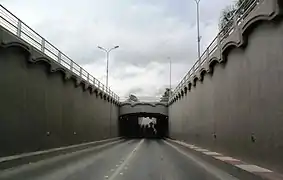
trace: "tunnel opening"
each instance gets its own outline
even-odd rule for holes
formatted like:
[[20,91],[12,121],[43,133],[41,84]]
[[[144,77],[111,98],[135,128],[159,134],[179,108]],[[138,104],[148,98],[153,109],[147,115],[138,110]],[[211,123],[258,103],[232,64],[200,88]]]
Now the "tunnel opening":
[[148,138],[150,139],[155,138],[159,138],[157,139],[168,137],[169,132],[168,121],[168,117],[164,115],[159,114],[139,113],[137,114],[130,114],[124,115],[119,117],[119,136],[126,138]]

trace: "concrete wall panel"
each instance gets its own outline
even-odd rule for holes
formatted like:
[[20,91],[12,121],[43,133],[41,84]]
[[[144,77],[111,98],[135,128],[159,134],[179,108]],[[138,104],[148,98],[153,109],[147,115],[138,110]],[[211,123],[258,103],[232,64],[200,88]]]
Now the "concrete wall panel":
[[282,59],[283,55],[283,22],[278,19],[274,20],[264,21],[254,24],[245,35],[247,41],[245,46],[231,48],[223,53],[227,61],[224,63],[214,66],[213,73],[204,75],[203,82],[197,81],[196,87],[192,87],[190,91],[183,97],[169,106],[170,136],[177,139],[184,140],[194,144],[248,161],[250,161],[260,165],[278,170],[282,170],[283,134],[283,110],[282,106],[283,102],[283,63]]
[[[83,88],[84,84],[76,86],[77,78],[65,79],[65,72],[61,71],[53,72],[50,71],[50,63],[47,61],[39,61],[32,63],[28,60],[32,57],[32,53],[17,45],[9,47],[3,46],[0,47],[0,141],[1,147],[0,152],[0,156],[4,156],[14,154],[39,150],[92,141],[118,136],[117,127],[117,123],[119,110],[119,106],[112,103]],[[1,37],[12,36],[6,32],[1,30]],[[112,131],[110,132],[110,126]]]

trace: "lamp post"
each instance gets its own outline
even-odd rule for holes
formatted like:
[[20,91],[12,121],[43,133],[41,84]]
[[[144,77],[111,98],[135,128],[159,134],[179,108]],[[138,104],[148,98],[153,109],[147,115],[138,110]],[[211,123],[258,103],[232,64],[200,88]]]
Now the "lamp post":
[[108,88],[108,78],[109,70],[108,72],[109,68],[109,55],[112,50],[119,48],[119,46],[116,46],[110,49],[108,49],[108,50],[100,46],[98,46],[98,48],[106,52],[107,67],[106,68],[106,88]]
[[169,63],[169,87],[170,91],[169,92],[169,100],[171,96],[171,90],[172,88],[171,85],[172,87],[171,83],[171,79],[172,75],[171,77],[172,73],[172,64],[171,59],[172,58],[168,57]]
[[200,51],[200,44],[201,40],[200,31],[200,26],[199,11],[199,6],[200,0],[195,0],[197,7],[197,35],[198,49],[198,54],[199,66],[201,62],[200,61],[200,56],[201,58]]

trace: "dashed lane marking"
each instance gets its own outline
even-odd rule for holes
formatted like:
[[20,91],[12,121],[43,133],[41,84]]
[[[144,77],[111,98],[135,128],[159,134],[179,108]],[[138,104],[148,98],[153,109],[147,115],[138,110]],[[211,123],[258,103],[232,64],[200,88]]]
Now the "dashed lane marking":
[[216,156],[218,157],[213,157],[217,159],[218,159],[222,161],[240,161],[240,160],[227,156]]
[[243,164],[241,165],[235,165],[238,167],[244,170],[251,172],[261,172],[259,173],[266,172],[272,172],[272,171],[255,165],[247,165]]
[[216,152],[212,152],[208,151],[210,152],[203,152],[204,154],[214,156],[221,156],[221,154]]
[[231,175],[219,169],[214,166],[211,165],[192,155],[185,152],[176,146],[164,140],[164,143],[168,144],[170,146],[181,154],[185,156],[189,159],[196,163],[197,165],[201,167],[208,172],[219,179],[220,180],[238,180],[238,179]]
[[194,150],[201,152],[208,152],[208,150],[207,149],[197,148]]
[[[243,170],[251,173],[265,178],[265,179],[272,180],[283,179],[283,175],[272,171],[268,169],[262,167],[256,166],[258,165],[249,164],[240,160],[233,158],[234,157],[225,156],[219,153],[215,152],[209,152],[211,151],[205,152],[206,151],[202,152],[201,153],[205,154],[214,158],[222,161],[231,165],[239,168]],[[185,147],[187,147],[195,151],[197,151],[197,149],[203,149],[201,148],[191,144],[188,144],[183,141],[182,141],[167,139],[168,141],[177,143]]]
[[130,151],[130,153],[123,162],[116,170],[109,178],[109,180],[111,180],[115,179],[116,176],[120,174],[121,175],[123,175],[123,172],[122,171],[125,166],[128,166],[130,160],[134,155],[136,152],[141,146],[144,141],[144,139],[142,139],[134,149],[131,153]]

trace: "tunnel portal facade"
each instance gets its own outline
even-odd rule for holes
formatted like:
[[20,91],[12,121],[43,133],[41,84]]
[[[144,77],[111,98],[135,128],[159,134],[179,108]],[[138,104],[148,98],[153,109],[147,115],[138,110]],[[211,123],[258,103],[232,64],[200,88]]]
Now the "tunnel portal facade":
[[121,137],[130,138],[163,138],[168,137],[169,132],[168,131],[169,128],[168,123],[168,116],[162,114],[154,113],[130,113],[132,114],[127,114],[119,116],[119,134]]

